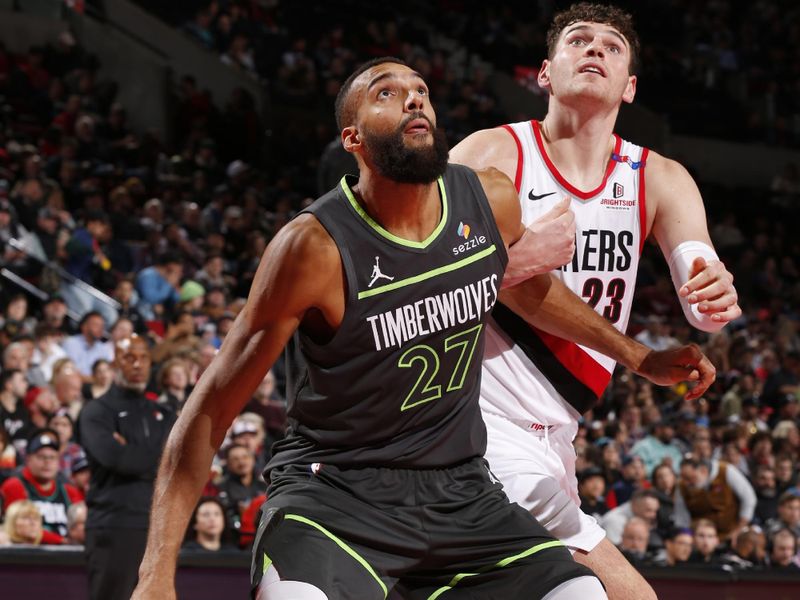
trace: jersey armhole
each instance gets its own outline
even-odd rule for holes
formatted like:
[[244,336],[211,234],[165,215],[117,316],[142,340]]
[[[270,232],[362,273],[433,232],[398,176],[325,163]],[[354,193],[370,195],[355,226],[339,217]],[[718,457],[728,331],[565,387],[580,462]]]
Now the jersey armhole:
[[514,140],[517,148],[517,163],[514,183],[517,193],[519,193],[521,188],[521,184],[524,162],[523,149],[519,138],[511,125],[507,125],[502,125],[502,128],[508,131]]

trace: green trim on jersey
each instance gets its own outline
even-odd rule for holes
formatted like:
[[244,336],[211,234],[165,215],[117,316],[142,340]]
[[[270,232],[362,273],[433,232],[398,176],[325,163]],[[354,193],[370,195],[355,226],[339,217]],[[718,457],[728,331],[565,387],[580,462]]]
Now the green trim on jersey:
[[492,570],[496,568],[501,568],[506,566],[517,560],[527,557],[543,550],[564,545],[560,540],[551,541],[539,544],[521,553],[502,560],[492,566],[473,573],[459,573],[446,585],[436,590],[427,600],[435,600],[444,593],[450,590],[462,580],[468,577],[478,575]]
[[373,578],[377,581],[383,592],[385,599],[388,595],[388,590],[386,586],[368,562],[341,539],[321,525],[303,516],[292,514],[285,515],[285,520],[292,520],[300,522],[315,528],[328,537],[342,549],[364,567]]
[[368,290],[362,291],[357,294],[359,300],[411,285],[437,276],[457,270],[493,254],[497,249],[496,245],[492,244],[491,246],[471,256],[450,264],[422,273],[418,275]]
[[442,212],[440,222],[430,235],[423,241],[419,242],[407,240],[394,235],[386,230],[366,213],[362,206],[356,200],[344,176],[340,181],[340,185],[347,197],[350,203],[359,216],[379,234],[383,237],[397,244],[418,249],[423,249],[436,239],[443,229],[446,223],[448,215],[448,205],[447,196],[442,175],[437,180],[441,194]]
[[262,575],[266,573],[269,568],[272,564],[273,561],[271,559],[265,552],[263,555]]

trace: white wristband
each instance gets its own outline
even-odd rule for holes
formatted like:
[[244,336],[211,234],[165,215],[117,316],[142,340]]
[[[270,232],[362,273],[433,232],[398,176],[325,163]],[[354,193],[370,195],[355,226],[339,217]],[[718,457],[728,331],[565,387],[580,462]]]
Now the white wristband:
[[696,328],[708,332],[715,332],[720,330],[726,323],[713,321],[708,314],[700,313],[698,309],[698,303],[690,304],[686,297],[681,297],[679,291],[688,280],[691,266],[695,258],[701,257],[707,261],[719,260],[718,256],[712,247],[701,241],[687,241],[678,245],[669,256],[668,263],[673,283],[685,315],[690,324]]

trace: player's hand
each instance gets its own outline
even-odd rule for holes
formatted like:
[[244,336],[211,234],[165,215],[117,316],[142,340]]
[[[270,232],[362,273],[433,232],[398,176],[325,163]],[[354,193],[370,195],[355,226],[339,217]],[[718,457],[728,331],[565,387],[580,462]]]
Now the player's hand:
[[112,436],[119,444],[124,446],[127,445],[127,440],[121,434],[117,432],[113,432]]
[[684,396],[688,400],[694,400],[702,396],[715,379],[716,369],[695,343],[673,349],[661,351],[650,351],[635,372],[640,375],[659,385],[672,385],[683,381],[696,382],[695,386]]
[[528,227],[521,238],[509,248],[509,260],[502,286],[508,288],[535,275],[549,272],[566,264],[571,260],[575,249],[575,239],[576,227],[574,214],[570,208],[571,199],[566,197]]
[[698,304],[699,313],[710,315],[712,321],[726,323],[736,319],[743,314],[738,304],[738,296],[733,283],[733,276],[721,261],[715,260],[707,263],[703,257],[698,257],[693,260],[689,275],[689,281],[681,287],[679,293],[681,297],[685,297],[690,304]]

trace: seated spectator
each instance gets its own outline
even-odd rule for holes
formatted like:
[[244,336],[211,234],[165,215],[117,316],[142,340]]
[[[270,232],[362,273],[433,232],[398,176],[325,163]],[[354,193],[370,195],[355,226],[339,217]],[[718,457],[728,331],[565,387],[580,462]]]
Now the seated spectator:
[[789,529],[780,529],[770,536],[769,541],[770,552],[769,559],[770,566],[775,569],[787,570],[796,573],[800,573],[800,567],[797,563],[798,553],[798,538]]
[[622,553],[636,568],[644,565],[646,561],[650,529],[648,523],[644,520],[638,517],[632,517],[627,521],[622,532],[619,548]]
[[682,564],[688,561],[692,551],[693,535],[692,530],[687,528],[676,528],[668,536],[665,540],[666,556],[666,566],[674,566]]
[[782,529],[787,529],[792,532],[796,536],[800,536],[800,492],[793,489],[783,493],[778,500],[777,517],[767,521],[766,528],[767,532],[771,535]]
[[606,482],[601,469],[597,467],[589,467],[577,473],[579,497],[581,502],[580,507],[583,512],[592,516],[599,520],[609,510],[605,503],[604,495]]
[[157,401],[162,404],[166,404],[174,413],[179,414],[192,389],[189,383],[189,372],[185,360],[181,358],[171,358],[164,363],[159,372],[159,386],[162,392]]
[[0,372],[0,426],[7,434],[11,442],[16,444],[23,450],[25,441],[34,428],[29,411],[25,408],[24,399],[28,391],[28,384],[22,371],[14,369],[10,369]]
[[65,481],[69,479],[72,473],[72,468],[76,461],[85,456],[83,449],[74,441],[74,422],[67,409],[62,407],[56,411],[56,413],[49,418],[47,427],[57,432],[59,443],[59,470]]
[[609,490],[606,497],[606,503],[610,510],[628,501],[636,490],[641,489],[646,489],[650,487],[650,483],[646,480],[644,464],[640,457],[633,455],[628,455],[622,458],[622,478],[613,484]]
[[141,270],[136,277],[135,286],[140,298],[137,308],[146,321],[151,321],[171,311],[180,300],[180,283],[183,271],[183,265],[178,256],[171,253],[167,253],[160,257],[158,264]]
[[111,362],[114,357],[113,347],[110,342],[104,340],[105,320],[99,312],[91,311],[82,316],[79,326],[80,333],[69,337],[62,343],[67,355],[73,362],[84,380],[88,382],[91,380],[91,369],[96,360],[103,359]]
[[770,465],[759,465],[756,469],[755,475],[753,479],[753,484],[757,500],[756,509],[754,515],[754,519],[757,524],[764,525],[769,521],[777,517],[778,497],[775,470]]
[[66,303],[62,296],[58,294],[50,295],[42,307],[42,318],[39,323],[45,325],[50,329],[58,331],[62,335],[71,335],[75,333],[74,325],[68,317],[68,308]]
[[784,454],[780,454],[775,461],[775,478],[778,495],[793,487],[796,487],[798,482],[798,475],[795,469],[795,464],[791,456]]
[[236,531],[240,530],[241,514],[253,498],[265,492],[267,487],[260,474],[255,468],[255,456],[246,446],[239,444],[232,444],[226,451],[226,472],[218,486],[219,490],[219,498],[225,507],[228,520]]
[[84,452],[83,454],[72,463],[69,482],[85,496],[88,494],[91,477],[91,473],[88,458]]
[[229,542],[230,533],[227,523],[224,506],[219,499],[212,497],[205,497],[200,499],[191,517],[183,549],[195,551],[214,552],[236,550],[235,546]]
[[634,516],[638,517],[646,522],[651,533],[650,546],[661,546],[661,541],[654,529],[659,507],[658,494],[652,490],[637,490],[629,501],[609,511],[603,518],[601,523],[606,532],[609,539],[614,545],[620,545],[622,533],[626,523]]
[[[67,255],[65,269],[76,278],[102,291],[111,286],[106,285],[111,276],[112,263],[106,253],[105,247],[112,237],[112,231],[108,215],[98,209],[87,212],[84,226],[74,230],[66,248]],[[63,279],[60,291],[71,310],[82,316],[89,312],[95,312],[103,317],[106,322],[111,323],[117,319],[117,312],[112,306],[86,291],[84,287]]]
[[83,546],[85,543],[85,525],[87,517],[87,507],[85,502],[78,502],[70,506],[67,512],[68,532],[65,544]]
[[671,466],[667,464],[661,464],[655,468],[652,475],[653,489],[657,494],[659,499],[659,508],[657,520],[657,527],[659,531],[665,534],[675,529],[686,529],[690,526],[691,518],[678,488],[677,483],[677,478]]
[[724,556],[724,560],[729,564],[740,569],[745,570],[766,566],[766,547],[767,539],[763,530],[757,526],[746,527],[740,531],[733,546],[733,550]]
[[679,490],[693,520],[704,518],[712,520],[716,525],[721,538],[725,540],[734,536],[741,529],[747,526],[753,518],[756,504],[756,496],[752,487],[745,477],[734,467],[722,461],[712,460],[711,465],[692,456],[685,459],[682,464]]
[[674,443],[675,431],[673,419],[664,417],[652,426],[652,433],[635,444],[631,449],[630,453],[641,458],[644,464],[646,477],[650,477],[654,468],[658,465],[668,461],[676,473],[682,459],[682,454],[678,446]]
[[689,558],[689,562],[708,565],[718,565],[722,564],[722,552],[716,526],[711,520],[705,519],[700,519],[695,522],[694,533],[694,550]]
[[255,470],[261,474],[266,463],[264,456],[264,446],[265,434],[263,420],[258,414],[245,412],[241,414],[235,419],[231,429],[231,440],[233,444],[237,444],[244,445],[256,458]]
[[44,323],[40,323],[35,329],[35,347],[31,359],[31,368],[28,372],[28,379],[31,384],[39,386],[45,385],[52,379],[53,371],[53,365],[59,360],[67,356],[66,352],[61,346],[62,332]]
[[96,399],[105,394],[110,388],[114,380],[115,371],[111,362],[105,359],[97,359],[92,366],[92,373],[91,380],[84,385],[82,391],[83,397],[85,401]]
[[250,412],[259,415],[263,420],[263,427],[265,431],[265,438],[263,442],[263,453],[266,460],[270,458],[272,445],[285,437],[286,429],[286,402],[277,391],[274,372],[270,369],[267,373],[248,404],[243,408],[243,413]]
[[58,481],[59,448],[58,435],[54,430],[43,429],[36,432],[28,441],[25,465],[20,475],[9,478],[0,487],[4,502],[4,506],[9,507],[15,503],[24,500],[31,500],[39,509],[43,518],[44,532],[41,543],[52,544],[62,544],[68,532],[67,523],[67,511],[70,505],[83,500],[82,493],[71,485]]
[[11,544],[21,544],[38,545],[43,543],[43,536],[44,532],[42,522],[42,515],[37,506],[32,502],[27,500],[23,500],[13,504],[6,509],[5,516],[5,532]]

